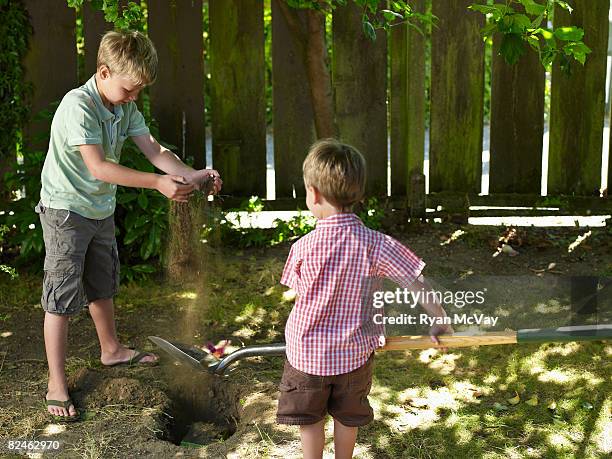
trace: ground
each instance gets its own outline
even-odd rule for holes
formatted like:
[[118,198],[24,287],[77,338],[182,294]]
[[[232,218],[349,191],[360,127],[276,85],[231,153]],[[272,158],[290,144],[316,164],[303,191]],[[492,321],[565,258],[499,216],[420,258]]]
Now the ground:
[[[215,377],[173,364],[167,355],[161,355],[161,365],[151,368],[102,368],[95,333],[86,311],[70,322],[68,366],[72,394],[85,419],[79,423],[64,425],[50,423],[42,403],[46,386],[46,367],[42,334],[42,313],[39,303],[41,275],[24,273],[15,281],[2,276],[0,287],[0,450],[8,456],[8,440],[58,440],[60,450],[45,455],[91,458],[126,457],[200,457],[221,458],[300,457],[297,429],[275,425],[274,418],[282,358],[254,358],[242,363],[226,378]],[[362,458],[405,458],[608,457],[612,452],[610,342],[514,345],[449,350],[446,354],[434,350],[378,353],[371,399],[376,420],[359,432],[356,456]],[[267,249],[238,250],[227,248],[206,249],[202,272],[178,286],[158,279],[136,285],[124,285],[116,300],[118,325],[122,341],[153,351],[146,337],[153,334],[195,345],[230,337],[236,345],[282,341],[284,322],[293,305],[278,282],[289,244]],[[522,228],[510,241],[519,254],[511,258],[506,252],[494,257],[499,237],[507,233],[506,228],[461,226],[446,223],[408,228],[393,227],[396,236],[427,261],[427,276],[456,277],[475,275],[558,277],[572,274],[612,276],[612,240],[609,228],[593,228],[590,236],[570,253],[567,248],[587,229]],[[328,441],[325,454],[330,458],[334,443]]]

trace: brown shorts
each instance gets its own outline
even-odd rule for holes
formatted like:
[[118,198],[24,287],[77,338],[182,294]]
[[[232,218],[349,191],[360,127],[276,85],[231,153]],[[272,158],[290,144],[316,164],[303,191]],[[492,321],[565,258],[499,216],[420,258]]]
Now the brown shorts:
[[43,288],[41,302],[44,310],[50,313],[61,315],[73,315],[79,312],[90,302],[98,299],[111,298],[117,293],[119,284],[119,264],[113,216],[100,220],[89,219],[69,210],[47,208],[40,203],[34,209],[39,214],[43,232],[45,252]]
[[367,362],[362,366],[351,372],[339,375],[329,376],[320,376],[307,374],[296,369],[289,362],[285,360],[284,372],[279,386],[280,392],[277,415],[278,424],[307,425],[316,423],[323,419],[328,412],[336,420],[348,427],[364,426],[373,420],[373,412],[367,397],[371,389],[374,352]]

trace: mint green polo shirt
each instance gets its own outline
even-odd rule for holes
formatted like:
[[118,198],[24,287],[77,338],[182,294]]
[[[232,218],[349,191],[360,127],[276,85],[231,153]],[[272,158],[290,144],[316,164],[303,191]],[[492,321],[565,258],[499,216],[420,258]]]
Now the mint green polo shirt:
[[51,127],[49,148],[42,171],[41,203],[46,207],[73,211],[87,218],[100,220],[109,217],[114,213],[116,202],[116,185],[98,180],[89,172],[78,147],[85,144],[98,144],[102,146],[107,161],[119,163],[122,146],[127,138],[149,133],[143,117],[134,102],[114,106],[112,112],[104,106],[97,88],[94,75],[82,86],[72,90],[65,95],[54,114]]

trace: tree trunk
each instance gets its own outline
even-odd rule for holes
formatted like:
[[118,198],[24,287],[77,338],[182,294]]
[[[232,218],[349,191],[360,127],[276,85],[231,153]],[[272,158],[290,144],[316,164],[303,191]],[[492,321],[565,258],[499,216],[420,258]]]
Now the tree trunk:
[[306,68],[317,138],[337,137],[338,131],[335,122],[335,114],[333,100],[333,94],[325,34],[325,16],[323,12],[311,9],[307,10],[307,29],[305,30],[295,14],[295,10],[289,7],[284,0],[275,0],[284,16],[290,31],[295,37],[297,43],[301,43],[301,54]]
[[309,10],[307,15],[308,21],[308,33],[306,53],[305,57],[314,115],[315,126],[318,138],[336,137],[337,131],[333,102],[333,93],[325,39],[325,17],[322,12],[315,10]]

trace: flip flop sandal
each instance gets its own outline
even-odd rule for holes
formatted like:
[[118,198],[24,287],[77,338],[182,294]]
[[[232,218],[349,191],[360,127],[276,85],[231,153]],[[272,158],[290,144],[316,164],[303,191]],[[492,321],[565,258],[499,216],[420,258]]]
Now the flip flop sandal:
[[142,359],[148,356],[156,356],[149,352],[144,352],[134,349],[136,352],[129,360],[115,363],[105,366],[112,367],[128,367],[137,365],[142,366],[155,366],[158,364],[158,360],[150,362],[142,362]]
[[76,414],[72,416],[68,416],[54,415],[49,412],[49,416],[55,423],[67,423],[76,422],[80,420],[80,414],[71,398],[69,398],[65,401],[53,400],[48,400],[45,398],[44,400],[47,407],[52,406],[61,407],[68,410],[71,405],[75,408]]

